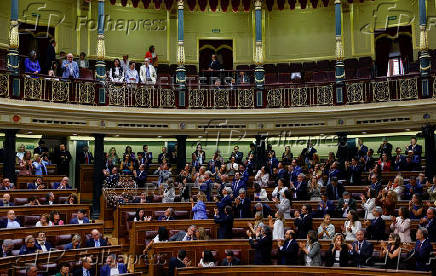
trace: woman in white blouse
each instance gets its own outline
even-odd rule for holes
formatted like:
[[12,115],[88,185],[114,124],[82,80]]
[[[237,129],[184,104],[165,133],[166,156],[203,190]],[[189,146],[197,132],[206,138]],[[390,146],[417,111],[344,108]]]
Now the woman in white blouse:
[[390,226],[390,228],[393,232],[394,233],[399,235],[402,243],[409,242],[407,243],[412,242],[410,232],[410,225],[409,212],[407,208],[405,207],[400,207],[398,212],[399,216],[395,218],[393,216],[393,220]]
[[[175,192],[174,183],[171,179],[167,181],[167,187],[164,189],[163,194],[162,203],[170,203],[174,202],[175,196]],[[163,187],[162,185],[161,187]]]
[[39,221],[37,222],[35,226],[38,227],[54,226],[53,225],[53,224],[50,220],[50,218],[48,214],[42,214]]
[[16,154],[16,163],[18,163],[18,164],[23,160],[25,153],[25,147],[22,143],[18,149],[17,153]]
[[153,244],[156,243],[168,242],[169,237],[169,233],[166,227],[160,226],[158,229],[158,233],[147,245],[143,252],[144,256],[146,253]]
[[265,166],[262,166],[260,170],[259,169],[255,177],[255,183],[259,183],[261,187],[266,187],[268,186],[269,178],[269,173],[266,171]]
[[290,203],[291,198],[291,194],[289,190],[287,189],[282,189],[280,198],[280,202],[279,199],[277,197],[273,197],[273,200],[276,205],[277,210],[281,211],[284,215],[285,220],[286,219],[290,219],[291,217],[290,213],[291,205],[291,201]]
[[211,251],[209,250],[204,250],[202,253],[202,257],[199,262],[198,267],[214,267],[215,265],[215,259]]
[[284,215],[280,210],[276,212],[275,215],[276,218],[274,222],[271,216],[268,216],[269,221],[269,225],[272,229],[273,227],[273,240],[284,240]]
[[114,60],[114,65],[109,71],[109,77],[112,82],[121,83],[125,82],[124,81],[124,71],[122,67],[120,65],[120,61],[118,58]]
[[347,215],[347,219],[345,222],[343,228],[342,226],[342,231],[345,236],[347,241],[354,241],[356,238],[356,234],[362,227],[362,225],[358,218],[356,211],[352,210],[350,210]]
[[281,178],[280,180],[279,178],[277,186],[275,188],[272,193],[272,197],[281,199],[281,195],[283,194],[284,190],[286,190],[289,188],[285,187],[284,188],[284,183]]
[[262,188],[261,187],[258,183],[255,183],[254,186],[254,201],[268,201],[268,196],[266,190]]
[[365,211],[365,215],[364,219],[367,220],[372,220],[375,218],[373,214],[372,213],[376,206],[376,191],[373,189],[368,189],[366,197],[365,196],[363,193],[360,197],[362,201],[362,205]]

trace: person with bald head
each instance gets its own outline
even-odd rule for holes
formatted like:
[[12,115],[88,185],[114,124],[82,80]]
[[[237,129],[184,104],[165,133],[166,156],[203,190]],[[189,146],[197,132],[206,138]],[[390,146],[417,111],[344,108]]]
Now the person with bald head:
[[88,256],[87,257],[83,257],[81,260],[81,267],[80,267],[73,272],[73,276],[95,276],[96,274],[94,267],[92,263],[92,258]]
[[0,228],[20,228],[21,226],[19,222],[16,218],[14,210],[9,210],[7,213],[7,218],[1,221],[0,222]]
[[356,240],[352,244],[348,244],[348,247],[349,253],[353,261],[354,265],[358,267],[370,265],[368,263],[369,259],[372,255],[374,249],[372,244],[366,240],[365,239],[365,234],[364,230],[358,230],[356,233]]
[[14,203],[9,200],[11,200],[10,195],[11,194],[5,193],[0,201],[0,206],[6,206],[4,207],[10,206],[14,206]]
[[94,229],[91,231],[91,235],[92,237],[86,241],[86,247],[96,247],[107,246],[107,242],[104,238],[103,240],[101,233],[96,229]]
[[65,78],[79,78],[79,68],[77,62],[73,60],[73,55],[74,54],[70,53],[68,54],[67,55],[66,60],[63,61],[61,66],[61,70],[63,71],[62,77]]

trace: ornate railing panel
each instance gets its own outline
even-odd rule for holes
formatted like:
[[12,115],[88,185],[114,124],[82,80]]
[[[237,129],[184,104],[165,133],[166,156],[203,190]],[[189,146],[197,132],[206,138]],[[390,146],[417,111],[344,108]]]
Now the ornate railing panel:
[[134,95],[136,106],[151,108],[152,98],[152,89],[148,87],[142,86],[144,87],[138,87],[135,91],[135,97]]
[[126,97],[127,86],[121,85],[107,85],[106,87],[108,95],[109,103],[109,105],[118,106],[125,106],[126,104]]
[[229,97],[230,89],[214,89],[210,90],[214,96],[213,98],[214,100],[214,107],[217,108],[229,108]]
[[347,99],[347,103],[349,104],[362,103],[365,101],[365,96],[364,83],[362,82],[353,82],[349,83],[346,83]]
[[417,99],[418,97],[418,85],[417,78],[413,78],[409,79],[398,79],[399,84],[400,96],[400,100],[406,100]]
[[189,91],[189,99],[188,104],[190,108],[203,108],[205,107],[204,103],[205,97],[206,92],[207,94],[207,90],[205,89],[193,89]]
[[283,100],[282,89],[278,88],[276,89],[272,89],[267,91],[267,107],[273,108],[276,107],[283,107]]
[[318,86],[317,89],[317,105],[333,105],[333,85],[329,85],[325,86]]
[[310,92],[308,88],[304,87],[300,88],[292,88],[290,89],[291,99],[291,106],[295,106],[297,107],[304,106],[308,105],[309,94]]
[[39,78],[25,77],[24,80],[24,99],[35,100],[43,100],[43,79]]
[[76,86],[76,101],[81,104],[94,104],[95,102],[95,84],[91,82],[79,82]]
[[238,107],[241,108],[253,108],[254,106],[254,98],[255,94],[253,89],[239,89],[237,90],[238,96]]
[[55,102],[68,102],[69,100],[70,82],[68,82],[60,80],[53,80],[51,81],[52,93],[52,98],[51,100]]
[[157,89],[157,90],[160,95],[160,107],[165,108],[172,108],[176,107],[175,90],[169,89]]
[[390,99],[390,91],[389,82],[387,81],[374,81],[373,83],[372,81],[373,100],[376,102],[380,102],[389,101]]
[[5,74],[0,74],[0,96],[8,96],[9,94],[9,75]]

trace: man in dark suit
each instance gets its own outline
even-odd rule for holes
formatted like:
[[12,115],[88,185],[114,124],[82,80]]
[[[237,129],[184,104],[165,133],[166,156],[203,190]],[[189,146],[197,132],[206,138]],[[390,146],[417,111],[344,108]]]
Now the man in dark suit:
[[416,265],[415,269],[418,271],[429,271],[430,267],[426,264],[429,262],[431,253],[433,249],[433,248],[428,238],[428,233],[426,229],[424,228],[418,228],[417,232],[416,233],[416,243],[414,249],[409,252],[409,256],[414,255],[415,259]]
[[318,217],[322,218],[327,214],[331,215],[331,216],[335,214],[335,207],[333,201],[330,200],[329,201],[326,193],[322,193],[324,194],[321,194],[321,200],[319,203],[318,211],[317,212],[316,217]]
[[306,178],[304,174],[302,173],[300,173],[297,178],[297,180],[296,182],[292,182],[290,186],[290,190],[294,192],[294,196],[293,198],[300,200],[304,200],[308,199],[307,184]]
[[[48,71],[51,69],[53,62],[56,62],[56,54],[55,50],[56,42],[55,40],[50,40],[50,44],[47,46],[46,53],[46,59],[44,62],[44,74],[48,74]],[[56,75],[56,72],[55,73]]]
[[34,154],[38,154],[41,155],[45,153],[48,153],[49,151],[49,150],[46,146],[45,141],[41,140],[38,143],[38,148],[37,146],[34,150]]
[[411,140],[410,145],[407,145],[406,148],[406,152],[411,151],[413,152],[413,156],[415,157],[417,162],[420,163],[421,161],[422,150],[422,146],[417,144],[417,140],[416,137],[412,137]]
[[70,220],[70,224],[77,224],[90,223],[89,219],[86,216],[86,211],[84,210],[80,210],[77,212],[77,216],[73,218]]
[[275,168],[278,168],[278,164],[279,164],[278,160],[275,156],[274,157],[272,152],[268,153],[267,165],[269,172],[270,175],[272,175]]
[[194,225],[190,225],[185,233],[185,231],[180,231],[175,234],[169,238],[169,241],[187,241],[196,240],[195,231],[196,233],[196,226]]
[[284,242],[280,240],[279,241],[279,248],[278,252],[279,256],[279,264],[282,265],[297,265],[298,256],[299,248],[297,241],[295,240],[296,234],[292,231],[294,230],[287,230],[285,234],[285,240]]
[[426,229],[428,233],[428,240],[430,240],[430,242],[436,242],[436,217],[435,219],[436,212],[435,208],[431,207],[427,208],[426,217],[422,218],[420,221],[420,227]]
[[224,210],[224,214],[222,215],[219,214],[219,211],[216,207],[214,210],[215,214],[214,219],[215,223],[219,224],[219,230],[218,228],[217,238],[220,239],[231,239],[232,237],[233,220],[234,220],[232,212],[233,212],[232,207],[230,206],[226,206]]
[[210,70],[217,71],[215,70],[219,70],[221,69],[221,65],[220,62],[216,59],[216,55],[214,54],[212,54],[211,58],[211,62],[208,69]]
[[386,154],[389,160],[390,158],[391,160],[392,154],[393,147],[392,144],[388,143],[387,137],[384,137],[383,139],[383,143],[382,143],[377,151],[377,152],[381,157],[384,154]]
[[182,268],[190,265],[191,262],[188,259],[186,255],[186,251],[184,249],[180,249],[178,252],[177,257],[172,257],[169,259],[168,270],[168,275],[170,276],[174,276],[176,268]]
[[409,180],[409,184],[408,182],[405,186],[403,199],[406,200],[411,200],[414,194],[417,194],[421,196],[423,192],[423,187],[419,184],[417,182],[415,177],[411,177]]
[[313,230],[312,219],[311,210],[311,206],[308,204],[304,204],[301,208],[301,213],[300,215],[300,211],[296,210],[294,214],[295,219],[294,224],[297,229],[296,235],[297,239],[305,239],[307,238],[307,234],[309,230]]
[[0,201],[0,206],[5,207],[14,206],[14,203],[10,201],[10,195],[11,194],[5,193]]
[[139,169],[134,171],[133,173],[136,183],[138,186],[139,187],[145,187],[146,182],[147,178],[147,173],[145,169],[146,169],[146,164],[141,164],[140,166],[139,164]]
[[373,251],[373,245],[364,239],[364,231],[362,230],[358,230],[356,234],[356,239],[353,243],[348,245],[349,253],[353,261],[353,264],[358,267],[362,266],[366,266],[370,264],[371,262],[370,257],[372,257]]
[[405,156],[401,154],[401,148],[399,147],[398,146],[395,150],[396,155],[392,157],[392,164],[393,170],[400,171],[402,168],[403,164],[405,161]]
[[232,152],[230,157],[229,160],[233,159],[231,158],[233,157],[235,158],[235,162],[239,164],[242,164],[243,154],[242,152],[239,152],[239,146],[235,146],[234,149],[234,151]]
[[369,149],[366,156],[365,157],[361,157],[361,162],[363,165],[363,169],[364,171],[368,171],[370,170],[374,167],[375,163],[375,159],[372,157],[374,152],[373,149]]
[[307,145],[307,147],[303,149],[300,155],[303,160],[304,160],[306,165],[310,164],[310,160],[311,162],[313,160],[313,156],[317,151],[313,146],[312,142],[308,142]]
[[70,152],[66,150],[66,148],[65,144],[60,144],[59,147],[58,151],[55,152],[55,161],[57,165],[58,174],[61,175],[69,175],[69,165],[72,158]]
[[14,247],[14,245],[11,239],[5,239],[3,242],[2,246],[0,248],[0,258],[2,257],[13,256],[12,253],[12,251]]
[[297,165],[297,163],[296,159],[293,159],[290,166],[288,168],[288,179],[293,182],[296,182],[299,174],[303,172],[302,171],[301,167]]
[[326,188],[327,195],[329,200],[338,200],[341,196],[345,190],[343,185],[339,183],[338,182],[337,178],[332,178]]
[[251,248],[255,249],[254,262],[255,265],[267,265],[271,264],[272,237],[271,230],[268,226],[263,226],[263,228],[258,228],[256,231],[256,235],[254,240],[252,236],[253,235],[251,231],[247,229],[247,234],[249,238],[249,241]]
[[337,210],[336,208],[337,214],[337,216],[340,217],[346,218],[349,211],[352,210],[356,211],[357,209],[356,200],[352,198],[350,194],[346,191],[342,194],[342,198],[339,199],[337,205]]
[[149,167],[152,162],[153,157],[152,156],[152,152],[149,152],[148,149],[148,145],[143,145],[143,158],[145,158],[146,162],[145,161],[146,165],[146,168],[150,168]]
[[232,188],[230,187],[224,187],[222,190],[222,194],[223,196],[221,200],[218,200],[217,196],[216,198],[215,196],[215,201],[220,214],[224,214],[224,210],[225,206],[231,206],[232,204]]
[[368,147],[364,145],[362,139],[359,138],[358,140],[357,153],[359,159],[366,156],[368,151]]
[[357,157],[353,157],[350,165],[347,160],[346,162],[345,160],[345,166],[347,177],[348,182],[352,185],[360,185],[361,181],[361,177],[362,169],[358,161]]
[[89,148],[88,146],[84,146],[81,152],[79,152],[78,157],[79,164],[92,164],[94,160],[94,158],[91,152],[89,152]]
[[414,158],[412,151],[409,151],[407,156],[405,157],[405,161],[401,163],[400,168],[400,170],[405,171],[413,171],[420,170],[421,168],[419,164],[418,164],[416,160],[413,160]]
[[235,217],[238,218],[252,218],[251,211],[251,200],[246,196],[246,192],[244,188],[239,190],[239,195],[235,200]]
[[92,264],[92,258],[90,257],[83,257],[81,260],[82,266],[74,271],[73,274],[73,276],[95,276],[96,274]]
[[166,221],[175,220],[174,216],[174,212],[173,208],[167,208],[164,213],[164,214],[158,217],[158,221]]
[[375,190],[376,194],[378,194],[382,188],[382,184],[380,180],[378,179],[377,175],[373,174],[371,177],[371,182],[369,188]]
[[246,189],[246,184],[241,178],[241,176],[239,172],[236,172],[234,176],[234,178],[232,182],[232,192],[234,196],[239,195],[239,190],[242,188]]
[[106,239],[103,239],[101,233],[96,229],[95,229],[91,231],[91,235],[92,237],[86,241],[86,247],[97,247],[106,246],[108,245]]
[[386,228],[385,226],[385,222],[382,218],[381,216],[383,212],[382,208],[378,205],[377,207],[373,209],[372,213],[375,218],[370,222],[369,221],[365,221],[366,226],[367,238],[371,240],[384,240],[386,235],[385,232]]
[[237,79],[237,84],[240,85],[245,85],[250,83],[249,77],[245,74],[247,72],[243,71],[240,71],[238,76]]
[[221,261],[220,266],[233,266],[240,265],[240,259],[234,256],[234,254],[232,250],[227,250],[225,251],[226,255],[226,258],[225,258]]
[[201,191],[206,195],[207,201],[212,201],[212,189],[214,185],[212,180],[210,178],[210,171],[206,171],[204,174],[204,180],[200,185],[200,191]]
[[162,147],[162,151],[158,156],[158,163],[161,164],[162,164],[164,159],[168,161],[166,162],[169,162],[170,156],[168,152],[167,153],[167,149],[166,147]]
[[44,232],[38,232],[36,240],[36,248],[40,251],[46,252],[50,251],[53,247],[50,243],[46,241],[46,233]]

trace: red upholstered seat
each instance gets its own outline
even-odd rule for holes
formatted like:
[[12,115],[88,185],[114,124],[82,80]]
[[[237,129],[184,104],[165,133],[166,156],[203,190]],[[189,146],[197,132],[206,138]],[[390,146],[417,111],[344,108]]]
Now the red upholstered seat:
[[28,198],[14,198],[14,203],[16,206],[23,205],[27,204],[28,202]]
[[38,215],[34,216],[24,216],[23,222],[23,226],[28,227],[35,226],[35,224],[39,221],[40,217],[41,216]]

